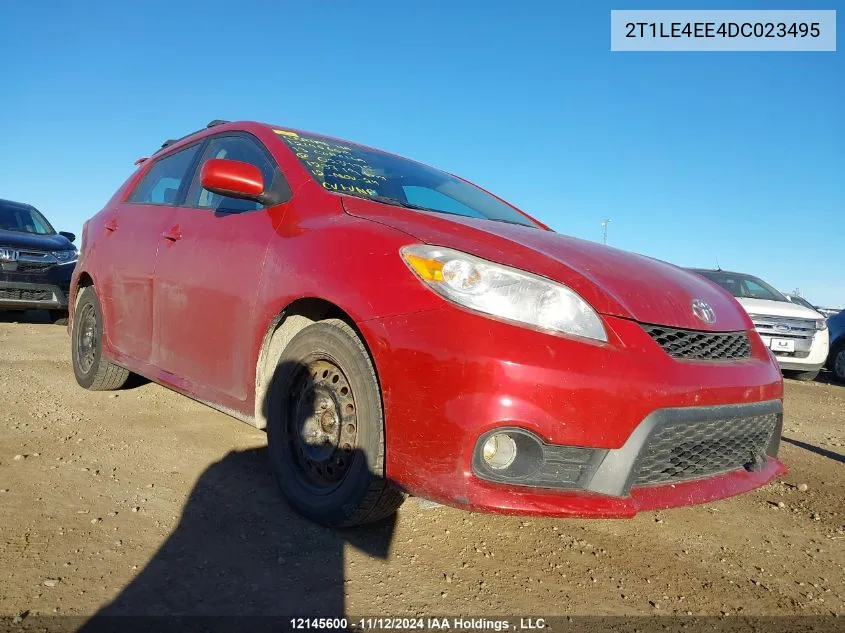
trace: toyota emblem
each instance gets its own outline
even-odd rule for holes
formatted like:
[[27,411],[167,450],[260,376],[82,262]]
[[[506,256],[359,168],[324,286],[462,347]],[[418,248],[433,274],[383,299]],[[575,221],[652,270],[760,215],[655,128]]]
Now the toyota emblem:
[[698,299],[692,300],[692,310],[694,315],[700,320],[705,323],[711,324],[715,322],[716,318],[715,312],[711,306],[705,301]]

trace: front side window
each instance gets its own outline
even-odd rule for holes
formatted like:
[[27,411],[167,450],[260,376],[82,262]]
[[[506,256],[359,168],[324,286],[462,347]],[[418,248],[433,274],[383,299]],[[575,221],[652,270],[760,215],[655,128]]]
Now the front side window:
[[377,202],[426,211],[484,219],[533,227],[539,227],[532,220],[512,207],[477,187],[437,169],[380,151],[315,135],[305,135],[285,130],[273,130],[306,168],[314,179],[328,191],[370,199]]
[[11,203],[0,201],[0,230],[2,230],[40,235],[52,235],[56,232],[46,219],[35,208],[25,204]]
[[156,160],[136,186],[129,198],[129,202],[144,204],[173,205],[177,203],[179,190],[192,164],[200,145],[198,143],[175,153]]
[[263,206],[258,202],[219,195],[206,190],[201,186],[200,177],[202,165],[209,159],[224,159],[235,160],[252,164],[261,170],[264,179],[265,191],[271,188],[276,172],[276,167],[266,152],[256,141],[244,136],[223,136],[212,138],[203,154],[199,167],[189,189],[185,204],[189,207],[212,209],[221,212],[240,212],[256,210]]
[[730,292],[734,297],[741,298],[757,299],[788,302],[784,295],[774,288],[760,279],[750,276],[719,271],[713,272],[701,272],[701,274]]

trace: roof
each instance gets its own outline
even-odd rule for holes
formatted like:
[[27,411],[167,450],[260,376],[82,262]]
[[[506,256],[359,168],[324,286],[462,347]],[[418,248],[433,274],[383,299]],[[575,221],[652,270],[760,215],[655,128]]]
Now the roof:
[[0,199],[0,204],[7,206],[14,206],[27,209],[34,208],[31,204],[13,201],[4,199]]
[[[394,153],[357,142],[320,133],[258,121],[244,120],[235,120],[231,121],[215,119],[203,128],[174,139],[168,139],[151,155],[154,156],[171,146],[186,140],[213,127],[232,124],[236,126],[246,125],[259,126],[272,130],[283,130],[304,136],[314,137],[322,140],[351,145],[365,150],[374,151],[408,160],[414,162],[420,162]],[[146,159],[138,160],[139,163]]]
[[167,139],[156,152],[157,153],[169,146],[205,130],[209,128],[228,123],[230,123],[230,121],[219,119],[215,119],[208,123],[206,127],[192,132],[175,139]]

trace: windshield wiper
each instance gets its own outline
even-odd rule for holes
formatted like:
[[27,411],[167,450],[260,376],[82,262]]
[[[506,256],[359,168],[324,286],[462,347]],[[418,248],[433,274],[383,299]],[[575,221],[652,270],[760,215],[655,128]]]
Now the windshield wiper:
[[360,194],[346,191],[340,191],[341,194],[368,200],[375,201],[380,203],[412,209],[433,212],[438,212],[437,210],[403,201],[388,196]]
[[376,195],[367,197],[368,199],[387,204],[412,209],[433,212],[438,212],[438,210],[426,207],[397,199],[392,197]]
[[370,196],[362,194],[358,194],[344,191],[344,194],[395,206],[441,214],[445,214],[472,219],[478,219],[491,221],[532,228],[538,228],[531,225],[505,219],[472,216],[440,209],[435,209],[411,203],[387,196],[376,195]]
[[515,221],[499,218],[483,218],[490,221],[503,223],[531,228],[540,228],[535,226]]

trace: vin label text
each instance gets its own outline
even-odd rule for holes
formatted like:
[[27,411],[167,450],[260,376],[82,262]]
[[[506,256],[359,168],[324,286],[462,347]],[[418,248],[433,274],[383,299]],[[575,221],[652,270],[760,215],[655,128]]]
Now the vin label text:
[[836,51],[836,10],[831,10],[636,10],[611,10],[611,51]]

